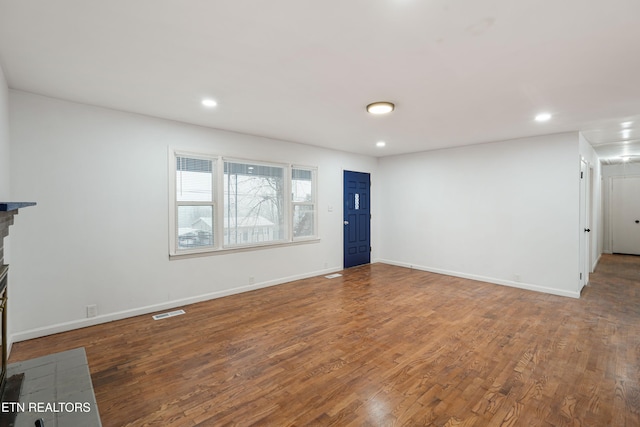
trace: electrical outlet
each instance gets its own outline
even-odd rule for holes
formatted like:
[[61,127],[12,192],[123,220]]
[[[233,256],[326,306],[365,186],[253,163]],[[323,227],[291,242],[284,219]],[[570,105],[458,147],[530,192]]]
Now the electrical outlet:
[[96,317],[98,312],[97,305],[95,304],[91,305],[87,305],[86,308],[86,312],[87,318],[91,318]]

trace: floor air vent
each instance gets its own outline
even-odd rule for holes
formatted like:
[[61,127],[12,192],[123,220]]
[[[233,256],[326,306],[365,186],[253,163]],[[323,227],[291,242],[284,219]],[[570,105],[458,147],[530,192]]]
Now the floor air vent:
[[334,273],[336,274],[333,274],[325,276],[325,278],[329,279],[333,279],[339,277],[343,276],[342,275],[338,273]]
[[179,309],[181,310],[177,310],[165,313],[159,314],[152,316],[154,320],[158,320],[162,319],[179,315],[185,314],[185,310]]

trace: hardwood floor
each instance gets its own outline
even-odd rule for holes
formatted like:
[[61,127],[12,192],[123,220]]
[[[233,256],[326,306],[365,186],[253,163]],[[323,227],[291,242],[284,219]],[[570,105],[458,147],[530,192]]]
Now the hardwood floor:
[[640,257],[604,255],[581,299],[576,300],[380,264],[358,267],[344,271],[342,279],[314,278],[183,307],[188,314],[157,321],[143,316],[14,344],[10,362],[85,346],[103,426],[315,425],[364,426],[400,425],[477,426],[640,426]]

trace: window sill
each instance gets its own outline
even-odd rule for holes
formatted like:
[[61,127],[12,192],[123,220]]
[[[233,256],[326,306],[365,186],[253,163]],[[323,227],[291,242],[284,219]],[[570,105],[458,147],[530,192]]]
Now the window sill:
[[241,246],[229,248],[210,250],[195,250],[188,252],[182,252],[174,254],[169,254],[169,260],[175,260],[220,255],[268,249],[275,248],[301,245],[303,244],[318,243],[322,240],[316,236],[315,238],[302,239],[291,241],[248,246]]

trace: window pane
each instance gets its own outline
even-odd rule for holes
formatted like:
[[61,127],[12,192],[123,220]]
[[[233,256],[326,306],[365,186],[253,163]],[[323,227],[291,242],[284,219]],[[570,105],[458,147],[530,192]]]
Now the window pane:
[[241,245],[282,240],[285,239],[284,218],[284,171],[282,167],[224,162],[224,245]]
[[212,201],[212,161],[200,159],[181,157],[177,157],[176,180],[177,201]]
[[294,205],[293,226],[293,234],[294,238],[300,237],[313,236],[315,235],[314,224],[314,220],[315,210],[313,206],[305,205]]
[[312,183],[312,172],[308,170],[296,169],[292,169],[292,202],[313,202]]
[[178,249],[184,249],[195,248],[207,246],[213,246],[213,206],[178,206]]

